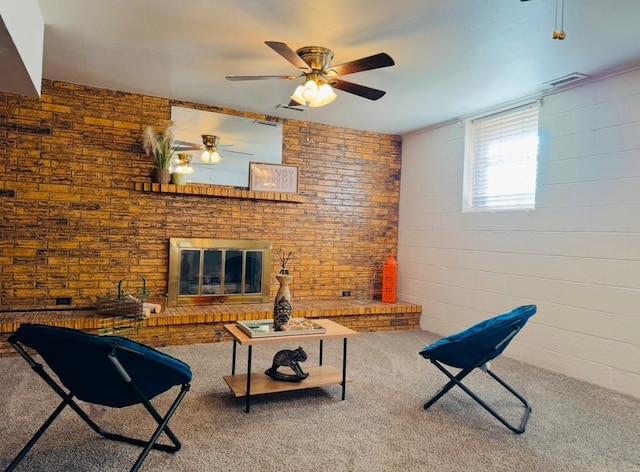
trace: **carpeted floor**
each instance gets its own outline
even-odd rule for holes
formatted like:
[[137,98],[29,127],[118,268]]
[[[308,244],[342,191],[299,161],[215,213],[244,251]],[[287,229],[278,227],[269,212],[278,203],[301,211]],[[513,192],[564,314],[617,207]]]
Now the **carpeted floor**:
[[[363,333],[349,342],[349,375],[355,380],[348,385],[346,401],[340,401],[340,386],[256,397],[250,414],[244,413],[244,400],[234,398],[222,378],[231,371],[231,343],[173,347],[162,350],[190,364],[194,374],[192,387],[170,425],[184,445],[181,451],[173,455],[152,450],[141,470],[158,472],[189,471],[463,471],[640,471],[640,400],[629,397],[501,357],[492,363],[492,369],[528,399],[534,409],[525,434],[517,435],[510,432],[458,388],[453,390],[426,412],[422,405],[446,382],[446,377],[416,353],[437,337],[422,331]],[[100,439],[71,411],[65,411],[16,469],[22,471],[124,471],[129,469],[140,452],[136,447]],[[0,427],[0,468],[6,466],[58,403],[55,395],[21,358],[0,358],[0,406],[4,414]],[[140,408],[104,410],[103,424],[130,434],[150,434],[152,426]],[[476,370],[466,382],[491,403],[516,418],[521,407],[483,373]],[[276,350],[298,347],[283,345],[254,347],[254,371],[267,369]],[[325,364],[341,365],[342,341],[325,341]],[[302,345],[310,356],[303,367],[317,363],[317,343]],[[164,394],[153,402],[163,412],[174,396]],[[246,365],[246,348],[239,348],[239,371]]]

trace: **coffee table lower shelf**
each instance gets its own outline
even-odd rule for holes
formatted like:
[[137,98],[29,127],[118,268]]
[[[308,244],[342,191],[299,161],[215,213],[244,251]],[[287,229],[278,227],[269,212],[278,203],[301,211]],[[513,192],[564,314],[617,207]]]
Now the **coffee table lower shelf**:
[[[305,371],[309,373],[309,377],[300,382],[291,382],[277,381],[262,373],[251,373],[251,396],[263,394],[283,392],[313,388],[334,385],[341,385],[343,376],[342,371],[332,366],[325,365],[321,366],[310,367]],[[224,380],[233,392],[236,397],[245,397],[247,394],[247,374],[240,374],[238,375],[230,375],[224,376]],[[350,382],[353,380],[347,377],[346,382]]]

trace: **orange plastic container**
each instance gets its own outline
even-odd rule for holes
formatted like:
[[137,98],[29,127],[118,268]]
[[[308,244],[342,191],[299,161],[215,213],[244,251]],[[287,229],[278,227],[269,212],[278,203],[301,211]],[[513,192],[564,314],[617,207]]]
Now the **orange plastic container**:
[[397,287],[398,265],[396,260],[393,254],[389,254],[388,257],[383,266],[382,283],[382,302],[387,303],[396,303],[397,299]]

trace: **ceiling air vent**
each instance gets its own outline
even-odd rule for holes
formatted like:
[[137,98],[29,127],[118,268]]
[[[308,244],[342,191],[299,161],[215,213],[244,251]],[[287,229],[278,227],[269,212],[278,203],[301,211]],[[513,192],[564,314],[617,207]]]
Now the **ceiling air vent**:
[[278,127],[278,123],[268,121],[256,120],[258,119],[252,121],[253,124],[257,124],[274,127]]
[[291,106],[287,104],[279,104],[274,108],[280,108],[288,110],[303,112],[305,108],[301,106]]
[[552,87],[556,87],[587,78],[588,76],[581,73],[575,72],[571,74],[543,83]]

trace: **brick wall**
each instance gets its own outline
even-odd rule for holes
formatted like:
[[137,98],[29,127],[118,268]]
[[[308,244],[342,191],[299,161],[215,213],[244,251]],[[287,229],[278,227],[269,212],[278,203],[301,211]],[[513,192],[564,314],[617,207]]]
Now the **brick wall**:
[[[365,285],[388,252],[395,252],[397,241],[401,137],[310,123],[310,142],[307,146],[307,122],[283,119],[283,163],[299,166],[299,189],[305,201],[300,203],[143,192],[134,191],[134,184],[149,182],[153,165],[141,148],[141,132],[149,125],[163,127],[169,123],[172,104],[262,119],[266,116],[184,102],[45,80],[40,100],[0,92],[0,311],[64,308],[86,308],[95,306],[95,297],[113,291],[124,276],[143,275],[156,295],[166,291],[169,237],[264,239],[274,241],[274,255],[284,250],[296,253],[289,265],[294,279],[291,288],[294,299],[309,300],[340,297],[343,290],[354,290]],[[56,306],[57,298],[72,298],[71,305]],[[278,257],[273,257],[275,275]],[[275,276],[271,289],[276,293]]]

